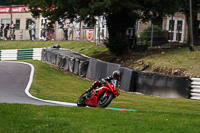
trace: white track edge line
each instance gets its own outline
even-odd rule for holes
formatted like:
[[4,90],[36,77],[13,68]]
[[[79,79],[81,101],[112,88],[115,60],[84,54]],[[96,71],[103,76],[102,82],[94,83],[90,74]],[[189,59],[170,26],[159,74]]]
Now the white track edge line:
[[69,106],[76,106],[78,105],[74,103],[70,103],[58,101],[49,100],[45,100],[35,97],[32,95],[31,95],[29,91],[32,83],[33,82],[34,70],[35,70],[33,65],[29,63],[25,62],[10,61],[6,61],[4,62],[9,62],[20,63],[28,65],[31,67],[30,78],[29,76],[29,81],[25,90],[25,92],[27,95],[28,96],[31,98],[44,102],[57,104]]

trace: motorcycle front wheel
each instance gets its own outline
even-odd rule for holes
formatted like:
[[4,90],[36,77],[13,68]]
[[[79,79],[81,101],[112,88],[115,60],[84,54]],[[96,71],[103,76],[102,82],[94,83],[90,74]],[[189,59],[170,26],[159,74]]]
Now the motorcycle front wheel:
[[85,107],[86,105],[85,106],[85,101],[87,93],[86,92],[82,94],[79,98],[77,102],[77,106],[80,106]]
[[107,107],[111,102],[113,98],[113,95],[111,94],[106,95],[108,96],[103,95],[100,97],[98,103],[97,102],[97,107]]

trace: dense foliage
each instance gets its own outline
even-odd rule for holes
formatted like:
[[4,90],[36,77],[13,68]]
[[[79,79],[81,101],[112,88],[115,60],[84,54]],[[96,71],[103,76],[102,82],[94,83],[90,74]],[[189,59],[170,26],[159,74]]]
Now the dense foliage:
[[[153,40],[152,39],[153,45],[158,45],[163,44],[168,42],[166,36],[166,32],[161,29],[160,27],[155,25],[154,27],[153,25],[153,29],[152,31],[152,26],[150,26],[143,31],[140,35],[140,38],[138,39],[141,44],[145,44],[146,46],[146,44],[150,45],[151,41],[152,38]],[[152,32],[153,30],[153,34]]]
[[[68,18],[73,19],[79,16],[78,21],[84,21],[90,24],[90,25],[94,25],[96,20],[95,16],[103,16],[106,18],[109,36],[109,37],[113,37],[126,39],[126,31],[128,27],[134,27],[137,20],[141,19],[145,21],[153,20],[159,17],[160,18],[167,14],[174,14],[175,10],[176,1],[170,0],[166,1],[160,0],[122,0],[124,1],[118,0],[63,0],[16,0],[14,1],[23,2],[29,5],[30,9],[34,16],[38,16],[41,14],[49,19],[53,22],[59,20],[59,18],[64,18],[62,19]],[[127,44],[119,44],[127,47]],[[41,10],[37,10],[39,6]],[[110,49],[110,45],[108,45],[109,50]],[[124,43],[126,42],[120,41]]]
[[[193,21],[192,19],[193,23],[193,27],[194,41],[196,42],[198,38],[198,32],[199,26],[198,15],[200,7],[200,1],[198,0],[192,0],[192,11]],[[186,20],[188,28],[188,35],[189,35],[190,29],[190,6],[189,2],[191,1],[187,0],[178,0],[179,5],[180,7],[180,11],[186,16]],[[187,36],[189,37],[188,39],[188,43],[190,40],[190,36]]]
[[0,0],[0,6],[12,5],[16,5],[23,4],[23,2],[19,3],[12,0]]

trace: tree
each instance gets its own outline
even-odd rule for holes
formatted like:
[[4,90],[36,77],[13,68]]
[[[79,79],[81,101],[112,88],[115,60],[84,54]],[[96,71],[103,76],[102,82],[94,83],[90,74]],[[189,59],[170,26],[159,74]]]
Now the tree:
[[7,5],[16,5],[20,4],[20,3],[12,1],[13,0],[1,0],[0,3],[0,5],[6,6]]
[[[198,30],[199,22],[198,24],[197,16],[200,9],[200,1],[198,0],[192,0],[192,6],[193,22],[193,27],[194,43],[196,43],[196,42],[198,38],[197,39]],[[189,37],[190,31],[190,7],[189,0],[178,0],[179,6],[180,11],[186,16],[186,20],[188,28],[188,44],[190,41],[190,35]],[[190,49],[192,52],[194,48],[190,46]]]
[[[121,43],[117,54],[122,54],[127,51],[128,47],[128,42],[126,38],[126,31],[128,27],[133,27],[136,21],[140,19],[144,21],[148,21],[155,18],[164,16],[164,15],[173,13],[172,8],[174,11],[174,0],[162,1],[164,0],[106,0],[52,0],[14,0],[17,1],[23,1],[28,4],[34,16],[37,16],[41,14],[51,20],[51,22],[55,22],[60,18],[68,18],[73,19],[80,15],[79,21],[84,21],[94,26],[96,20],[95,17],[98,16],[102,16],[106,17],[109,36],[108,44],[107,46],[109,49],[114,47],[112,43],[114,39],[121,39],[125,41],[120,41]],[[39,6],[42,10],[37,10]]]
[[[154,27],[153,25],[153,45],[160,45],[168,42],[165,35],[165,31],[163,31],[160,27],[155,25]],[[151,39],[152,35],[152,26],[147,27],[146,30],[145,28],[143,32],[141,32],[139,40],[141,44],[150,44],[152,37]]]

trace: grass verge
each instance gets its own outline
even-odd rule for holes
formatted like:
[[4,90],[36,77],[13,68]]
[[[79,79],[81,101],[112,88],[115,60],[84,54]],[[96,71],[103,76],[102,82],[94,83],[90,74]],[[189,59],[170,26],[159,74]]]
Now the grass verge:
[[76,107],[70,108],[64,107],[42,106],[25,105],[13,104],[12,106],[9,104],[1,104],[0,109],[1,113],[0,115],[1,119],[0,124],[1,125],[0,132],[5,133],[3,132],[9,133],[18,132],[22,133],[43,132],[45,133],[54,132],[58,133],[63,132],[71,132],[75,133],[80,132],[89,133],[104,132],[110,132],[114,133],[119,132],[130,132],[128,133],[137,132],[153,132],[151,133],[160,132],[174,132],[172,133],[189,132],[198,133],[200,124],[199,123],[199,112],[194,113],[193,111],[189,113],[185,112],[165,111],[166,112],[159,111],[149,112],[151,111],[141,112],[127,112],[109,110],[98,108],[81,108]]
[[61,47],[62,48],[70,49],[86,55],[91,56],[91,55],[100,53],[109,50],[103,46],[96,46],[95,43],[91,42],[86,42],[88,41],[83,42],[79,41],[2,41],[0,45],[0,49],[21,49],[36,48],[51,47],[52,45],[59,44]]
[[[137,112],[121,111],[117,111],[100,108],[84,108],[72,107],[46,106],[41,106],[18,104],[5,104],[7,103],[0,104],[0,133],[13,133],[18,132],[22,133],[33,132],[59,132],[85,132],[89,133],[98,132],[114,132],[112,133],[121,132],[165,132],[189,132],[198,133],[200,129],[200,106],[199,108],[200,101],[185,99],[176,99],[162,98],[150,96],[133,94],[131,93],[121,92],[120,96],[113,100],[109,106],[119,108],[138,110]],[[76,102],[78,98],[92,83],[92,82],[65,74],[64,72],[54,68],[45,63],[39,61],[25,60],[34,65],[35,69],[34,81],[31,88],[31,94],[37,97],[48,100],[57,100],[67,102]],[[29,41],[25,42],[5,42],[0,44],[0,49],[19,49],[45,47],[49,47],[57,43],[57,42],[34,42]],[[81,52],[89,56],[97,52],[101,47],[92,48],[95,44],[87,44],[87,41],[82,47],[82,42],[73,42],[73,44],[66,42],[58,42],[59,45],[63,48],[68,48],[78,52],[83,51]],[[164,56],[165,54],[169,56],[174,54],[175,53],[181,53],[181,49],[170,53],[170,51],[163,51],[154,56],[149,58],[148,59],[154,58],[153,62],[159,59],[157,58],[169,58]],[[185,56],[191,57],[193,53],[189,53]],[[145,57],[140,56],[140,60]],[[171,59],[176,56],[170,56]],[[101,51],[105,51],[104,47]],[[196,53],[198,58],[198,52]]]
[[[200,54],[200,47],[196,45],[195,50],[196,51],[191,52],[188,47],[177,48],[171,49],[160,50],[159,52],[153,54],[149,54],[149,55],[144,57],[141,59],[139,60],[148,63],[155,67],[156,66],[164,69],[168,68],[168,70],[172,68],[179,69],[179,70],[182,69],[183,71],[183,76],[198,77],[200,77],[200,62],[198,61]],[[153,70],[153,67],[152,68]]]
[[200,46],[195,46],[195,51],[191,52],[188,47],[173,47],[170,49],[165,49],[151,48],[147,51],[143,53],[135,53],[131,52],[128,54],[121,56],[114,56],[108,52],[106,52],[103,54],[97,54],[93,57],[103,60],[116,63],[121,64],[128,67],[141,70],[146,64],[150,64],[150,67],[144,71],[154,73],[158,73],[168,75],[177,75],[193,77],[200,77],[200,64],[199,60],[200,52]]
[[107,51],[109,50],[103,46],[96,46],[95,43],[91,42],[69,41],[1,41],[0,48],[1,49],[22,49],[33,48],[50,47],[55,44],[59,44],[62,48],[70,49],[86,55],[106,61],[121,64],[128,67],[136,69],[140,69],[146,64],[150,64],[150,66],[146,71],[150,72],[157,73],[172,75],[178,75],[194,77],[200,77],[200,62],[198,61],[200,54],[200,47],[196,46],[194,52],[190,52],[188,47],[178,47],[170,49],[155,49],[151,48],[151,49],[144,53],[134,53],[130,52],[130,53],[122,56],[118,56],[114,55]]
[[[131,93],[121,92],[120,96],[113,100],[109,106],[111,107],[131,109],[138,110],[138,112],[120,111],[109,110],[102,108],[87,108],[75,107],[41,106],[14,104],[0,104],[0,132],[6,132],[10,133],[17,132],[68,132],[85,132],[89,133],[102,132],[153,132],[190,132],[197,133],[200,129],[200,118],[199,101],[187,99],[176,99],[162,98],[150,96],[133,94]],[[64,72],[51,67],[47,64],[39,61],[31,61],[27,61],[35,66],[34,82],[31,88],[31,92],[34,96],[49,100],[58,100],[68,102],[76,102],[79,96],[90,86],[92,82],[72,76],[66,75]]]

